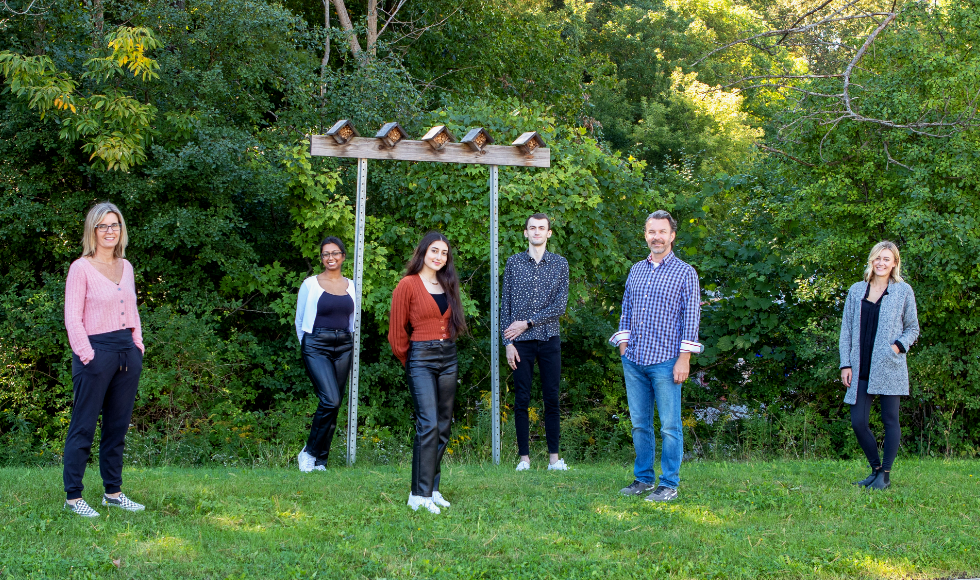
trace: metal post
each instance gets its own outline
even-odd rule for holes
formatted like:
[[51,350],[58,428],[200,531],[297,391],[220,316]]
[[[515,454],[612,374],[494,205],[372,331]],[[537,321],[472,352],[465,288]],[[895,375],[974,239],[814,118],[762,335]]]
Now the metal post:
[[498,191],[498,165],[489,165],[490,207],[491,205],[490,226],[491,256],[491,357],[492,415],[492,457],[494,464],[500,465],[501,453],[500,391],[500,378],[499,349],[500,342],[499,329],[499,286]]
[[356,459],[358,390],[359,378],[359,360],[361,333],[361,316],[363,269],[365,244],[366,197],[367,175],[367,159],[361,157],[358,161],[356,184],[357,195],[356,208],[356,225],[354,245],[354,278],[356,302],[359,307],[355,312],[353,335],[353,354],[352,367],[348,385],[347,454],[347,462],[349,466],[354,464]]

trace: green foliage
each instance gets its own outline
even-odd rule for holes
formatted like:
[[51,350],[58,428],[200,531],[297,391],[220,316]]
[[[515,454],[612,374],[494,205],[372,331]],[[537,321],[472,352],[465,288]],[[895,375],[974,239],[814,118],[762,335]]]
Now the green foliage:
[[87,59],[81,78],[85,91],[79,92],[79,84],[67,72],[59,71],[50,57],[43,55],[25,57],[7,50],[0,52],[0,68],[13,94],[27,100],[29,107],[38,111],[42,120],[49,115],[61,128],[58,137],[72,143],[83,138],[82,150],[90,155],[89,160],[98,159],[96,166],[125,171],[146,161],[145,144],[149,139],[157,110],[152,104],[140,102],[114,83],[107,85],[107,81],[130,73],[144,82],[158,78],[159,64],[146,56],[145,52],[162,47],[161,43],[148,28],[120,26],[105,38],[107,48],[112,52],[106,56]]
[[[550,169],[500,168],[500,261],[526,247],[521,232],[526,215],[546,210],[556,231],[548,247],[571,262],[571,301],[563,320],[563,454],[579,459],[630,454],[630,428],[619,360],[605,341],[617,325],[622,288],[629,265],[647,255],[639,227],[647,212],[666,207],[681,221],[676,253],[698,269],[705,290],[701,336],[708,350],[694,359],[695,380],[685,386],[688,452],[709,457],[855,456],[842,404],[836,349],[843,290],[859,277],[869,247],[883,237],[900,243],[904,270],[918,297],[923,334],[909,355],[914,394],[904,407],[905,449],[925,455],[980,454],[977,329],[978,166],[975,95],[979,80],[977,5],[907,3],[855,69],[850,89],[856,114],[838,119],[839,99],[813,96],[797,104],[758,89],[734,90],[734,78],[825,71],[834,55],[784,43],[763,53],[741,43],[702,59],[713,49],[791,18],[786,2],[668,0],[568,2],[408,2],[372,57],[349,59],[338,30],[323,30],[320,3],[211,0],[94,6],[53,0],[45,13],[3,19],[0,70],[6,91],[0,95],[0,302],[0,439],[3,463],[47,464],[55,458],[70,415],[69,349],[63,327],[63,282],[69,262],[78,257],[83,214],[93,201],[110,199],[125,213],[148,352],[132,440],[139,465],[276,462],[300,442],[314,404],[291,327],[297,286],[317,270],[317,241],[338,234],[353,252],[355,161],[310,157],[306,138],[347,117],[367,136],[384,122],[398,119],[413,137],[438,123],[458,134],[482,125],[502,144],[531,129],[541,132],[553,155]],[[489,205],[486,166],[372,161],[368,175],[360,425],[364,457],[380,463],[400,461],[412,426],[411,401],[386,339],[390,295],[419,236],[439,228],[454,242],[472,334],[461,339],[455,455],[483,460],[489,458]],[[797,89],[837,95],[839,77],[793,80]],[[509,370],[503,368],[506,454],[513,450]],[[860,46],[867,31],[853,22],[834,29],[842,41]],[[325,37],[342,56],[320,67]],[[715,409],[727,419],[709,424],[705,409]]]
[[[701,58],[713,48],[764,29],[757,13],[736,2],[650,1],[628,3],[606,0],[594,2],[578,1],[566,2],[570,32],[587,64],[588,115],[611,145],[640,157],[653,167],[688,165],[695,172],[712,177],[718,169],[733,173],[746,163],[751,144],[759,135],[760,119],[753,118],[741,106],[745,96],[736,89],[722,88],[730,76],[759,74],[775,65],[754,55],[747,47],[736,47],[717,58],[705,60]],[[766,103],[752,97],[750,111],[765,108]],[[776,65],[789,65],[779,60]]]

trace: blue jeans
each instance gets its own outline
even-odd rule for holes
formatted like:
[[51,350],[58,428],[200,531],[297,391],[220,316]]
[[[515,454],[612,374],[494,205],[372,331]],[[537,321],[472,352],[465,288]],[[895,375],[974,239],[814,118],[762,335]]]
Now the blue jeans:
[[654,404],[660,416],[662,444],[660,485],[676,489],[679,484],[679,471],[683,455],[683,429],[681,419],[681,384],[674,383],[673,372],[676,357],[660,363],[651,365],[639,365],[622,356],[630,417],[633,425],[632,434],[636,456],[634,467],[635,480],[651,485],[657,479],[653,463],[655,458],[656,438],[653,426]]

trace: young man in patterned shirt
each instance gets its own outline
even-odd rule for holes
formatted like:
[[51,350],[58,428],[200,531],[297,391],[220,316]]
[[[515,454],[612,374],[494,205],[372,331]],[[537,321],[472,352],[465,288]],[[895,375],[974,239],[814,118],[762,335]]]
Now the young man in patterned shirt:
[[[678,224],[668,212],[661,210],[649,215],[645,223],[645,239],[651,253],[648,258],[633,265],[626,283],[618,332],[609,341],[619,348],[623,365],[635,452],[634,482],[620,491],[625,495],[639,495],[653,489],[645,500],[661,502],[676,500],[683,449],[683,429],[681,419],[681,385],[689,377],[691,353],[701,352],[698,336],[700,313],[700,291],[698,275],[693,267],[677,258],[672,251]],[[662,444],[660,484],[655,487],[656,475],[654,468],[656,438],[653,427],[654,409],[660,416]]]
[[559,335],[559,317],[565,313],[568,297],[569,273],[567,259],[545,250],[551,234],[550,220],[546,214],[536,213],[526,220],[524,235],[529,241],[529,250],[510,256],[505,267],[500,320],[508,365],[514,370],[515,396],[515,422],[520,459],[516,469],[521,472],[530,468],[528,411],[534,361],[538,362],[544,400],[546,437],[549,454],[549,470],[567,470],[567,465],[559,456],[559,390],[561,367],[561,341]]

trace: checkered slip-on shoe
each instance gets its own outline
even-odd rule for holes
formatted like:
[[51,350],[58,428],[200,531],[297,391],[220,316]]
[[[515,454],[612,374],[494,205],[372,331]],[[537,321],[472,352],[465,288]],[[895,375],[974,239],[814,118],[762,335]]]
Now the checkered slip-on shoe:
[[66,501],[63,508],[72,512],[82,517],[92,518],[99,517],[100,514],[88,505],[83,499],[80,499],[73,505]]
[[117,507],[127,511],[134,512],[142,511],[146,508],[144,505],[134,502],[125,496],[125,494],[121,494],[116,498],[111,498],[105,495],[103,496],[102,505],[109,507]]

